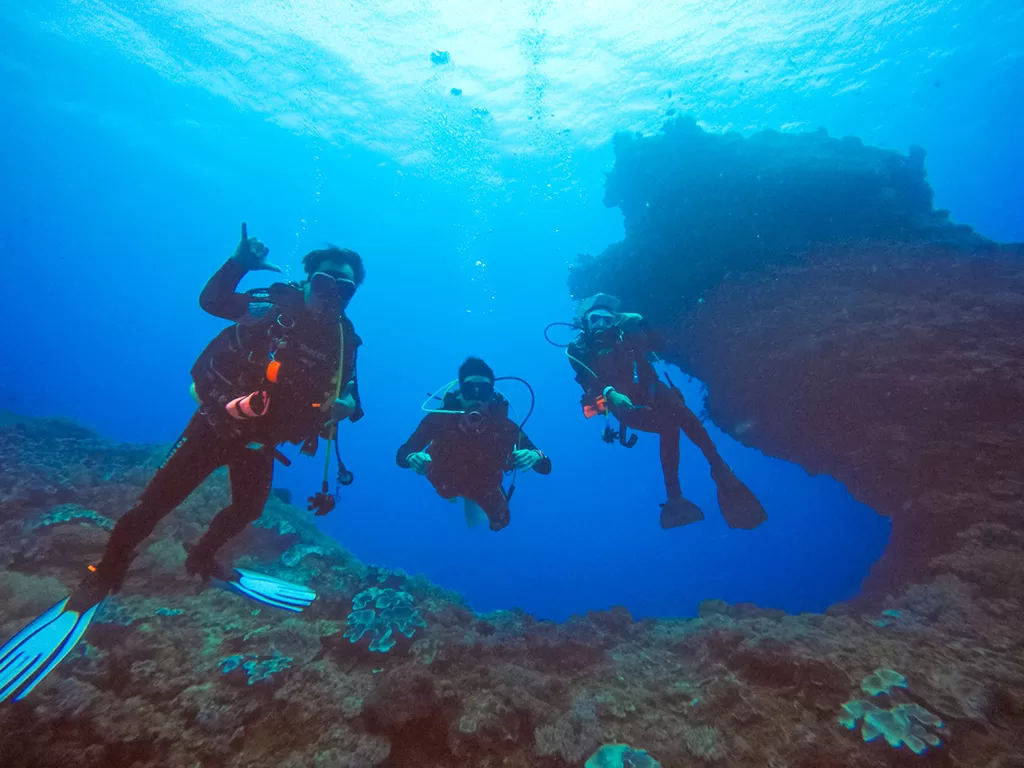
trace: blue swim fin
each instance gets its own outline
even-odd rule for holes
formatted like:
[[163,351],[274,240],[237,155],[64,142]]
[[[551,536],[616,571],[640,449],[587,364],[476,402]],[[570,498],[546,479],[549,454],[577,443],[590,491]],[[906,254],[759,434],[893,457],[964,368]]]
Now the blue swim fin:
[[84,634],[103,600],[82,611],[67,609],[70,597],[59,602],[27,626],[0,649],[0,703],[14,696],[14,701],[19,701],[31,692],[72,650]]
[[475,502],[468,498],[463,497],[463,503],[464,515],[467,527],[474,528],[487,521],[488,519],[483,509]]
[[214,582],[223,588],[231,590],[262,603],[294,612],[300,612],[317,598],[315,592],[303,586],[241,568],[233,568],[235,578],[221,579],[214,578]]

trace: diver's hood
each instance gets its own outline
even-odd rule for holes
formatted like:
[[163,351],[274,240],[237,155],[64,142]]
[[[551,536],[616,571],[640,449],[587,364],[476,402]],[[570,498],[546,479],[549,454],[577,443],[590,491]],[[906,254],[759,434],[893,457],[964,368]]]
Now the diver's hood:
[[605,309],[611,312],[617,312],[621,302],[618,298],[612,295],[604,293],[598,293],[583,300],[576,309],[577,320],[577,324],[582,325],[583,318],[589,313],[597,309]]

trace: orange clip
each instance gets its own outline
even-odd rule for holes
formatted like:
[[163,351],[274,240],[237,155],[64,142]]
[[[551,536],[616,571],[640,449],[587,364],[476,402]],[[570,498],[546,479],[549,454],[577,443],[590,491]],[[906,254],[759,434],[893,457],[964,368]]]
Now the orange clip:
[[266,371],[266,379],[272,383],[277,383],[281,364],[278,360],[273,360],[268,365]]

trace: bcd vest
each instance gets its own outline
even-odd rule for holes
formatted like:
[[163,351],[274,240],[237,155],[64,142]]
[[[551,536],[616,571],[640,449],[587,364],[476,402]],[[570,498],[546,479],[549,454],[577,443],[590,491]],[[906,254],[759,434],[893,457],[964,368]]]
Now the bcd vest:
[[[320,432],[337,391],[343,354],[341,325],[336,318],[325,318],[303,306],[286,307],[274,304],[260,317],[251,317],[225,329],[208,344],[191,369],[194,389],[201,411],[213,425],[270,444],[288,441],[298,443]],[[269,403],[265,414],[244,422],[237,422],[227,414],[226,407],[231,401],[254,392],[266,392]]]

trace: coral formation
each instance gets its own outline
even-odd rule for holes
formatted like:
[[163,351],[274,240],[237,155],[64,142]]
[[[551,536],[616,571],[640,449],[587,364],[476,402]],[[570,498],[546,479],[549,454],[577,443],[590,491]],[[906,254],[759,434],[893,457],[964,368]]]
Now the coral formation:
[[[664,766],[842,766],[876,768],[942,739],[923,759],[951,765],[1009,766],[1024,755],[1024,664],[1020,657],[1023,611],[1018,593],[986,598],[982,586],[948,573],[896,595],[884,610],[899,614],[890,625],[877,627],[878,612],[862,614],[842,605],[823,615],[798,616],[708,600],[693,619],[634,621],[624,609],[590,613],[557,625],[514,611],[475,615],[456,595],[398,571],[364,565],[316,529],[306,511],[271,498],[267,509],[276,531],[252,525],[231,550],[240,565],[310,584],[320,598],[300,616],[261,607],[225,590],[201,589],[183,571],[184,550],[228,496],[227,477],[219,473],[168,519],[138,558],[122,592],[106,606],[80,646],[26,700],[0,709],[0,764],[7,768],[137,768],[353,766],[391,768],[578,768],[590,758],[635,767],[654,759]],[[93,525],[30,526],[58,503],[75,503],[117,519],[161,460],[161,451],[111,444],[65,422],[11,420],[0,426],[0,456],[5,461],[0,490],[0,637],[10,637],[28,620],[60,600],[104,542]],[[375,613],[376,630],[360,625],[373,640],[391,633],[401,642],[386,653],[368,652],[366,640],[350,643],[348,613]],[[850,704],[866,679],[889,692],[869,697],[874,710]],[[296,545],[323,548],[286,569],[280,557]],[[845,702],[854,709],[856,734],[836,722]],[[894,668],[911,688],[895,686]]]
[[661,764],[648,755],[646,751],[634,749],[625,744],[603,745],[585,764],[585,768],[661,768]]
[[907,688],[907,683],[906,678],[898,672],[888,669],[877,669],[862,680],[861,687],[862,691],[872,696],[890,692],[894,688]]
[[276,654],[268,658],[263,658],[255,654],[235,654],[219,660],[218,666],[223,674],[227,675],[239,669],[245,672],[247,677],[247,684],[251,685],[268,679],[271,675],[290,668],[294,659],[289,657]]
[[[944,723],[934,714],[916,702],[895,703],[889,708],[881,708],[871,701],[856,699],[844,703],[838,719],[839,723],[849,730],[854,730],[862,719],[861,736],[868,743],[883,735],[889,745],[895,748],[905,745],[916,754],[921,755],[931,746],[941,745],[941,737],[927,728],[943,729]],[[896,689],[907,689],[907,679],[898,672],[888,669],[877,669],[861,681],[861,690],[872,696],[891,697]]]
[[397,640],[393,635],[396,630],[407,638],[411,638],[418,628],[426,626],[413,604],[413,597],[409,593],[389,588],[368,587],[353,598],[353,609],[347,619],[349,628],[343,636],[355,644],[365,635],[370,634],[369,650],[387,652],[397,644]]
[[925,583],[950,572],[996,599],[1024,587],[1023,481],[1019,470],[1024,441],[1024,245],[995,245],[933,207],[921,149],[901,154],[818,133],[791,135],[767,132],[748,137],[705,133],[691,120],[679,118],[655,136],[620,135],[615,142],[616,162],[608,181],[606,203],[622,209],[626,237],[599,256],[581,256],[571,271],[570,289],[578,297],[605,290],[621,297],[625,310],[643,313],[666,337],[666,358],[708,385],[707,413],[716,424],[745,444],[841,481],[857,499],[894,519],[890,547],[865,584],[861,598],[876,609],[913,583]]
[[115,522],[93,510],[87,509],[76,504],[61,504],[40,518],[33,527],[42,527],[74,521],[95,525],[106,530],[112,530]]
[[850,730],[855,729],[858,722],[863,718],[862,735],[864,742],[871,742],[883,735],[888,744],[896,749],[904,745],[916,754],[921,755],[931,746],[937,746],[941,744],[939,736],[929,731],[927,727],[941,728],[943,724],[939,718],[918,704],[899,704],[889,709],[881,709],[868,701],[857,700],[846,703],[842,707],[844,714],[840,716],[840,723]]

